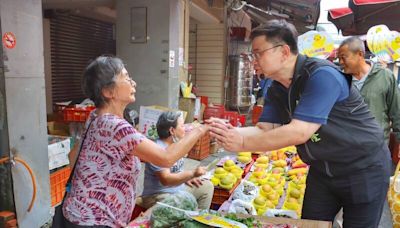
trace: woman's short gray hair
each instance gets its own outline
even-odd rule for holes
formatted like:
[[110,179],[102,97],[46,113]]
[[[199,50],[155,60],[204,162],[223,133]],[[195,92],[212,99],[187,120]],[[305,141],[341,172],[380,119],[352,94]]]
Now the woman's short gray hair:
[[179,117],[181,117],[181,112],[165,111],[167,112],[163,112],[159,117],[156,126],[158,135],[160,139],[165,139],[171,136],[170,131],[169,131],[171,127],[174,128],[176,128]]
[[92,61],[91,61],[84,71],[82,84],[85,95],[91,99],[95,103],[96,107],[101,107],[108,101],[103,95],[102,90],[105,88],[110,88],[115,85],[115,77],[121,73],[124,68],[124,64],[121,59],[116,57],[106,56],[101,56]]

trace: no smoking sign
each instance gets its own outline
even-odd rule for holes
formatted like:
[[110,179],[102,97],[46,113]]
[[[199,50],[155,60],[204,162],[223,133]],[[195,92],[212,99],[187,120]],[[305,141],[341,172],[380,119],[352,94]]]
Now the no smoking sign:
[[3,44],[6,48],[13,49],[16,45],[16,39],[15,35],[11,32],[7,32],[5,33],[4,34],[2,39],[3,43]]

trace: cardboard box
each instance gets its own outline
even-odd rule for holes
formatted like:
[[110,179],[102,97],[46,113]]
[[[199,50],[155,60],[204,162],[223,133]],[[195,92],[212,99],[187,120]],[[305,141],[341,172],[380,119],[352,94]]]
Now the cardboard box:
[[188,98],[180,97],[179,100],[179,109],[183,111],[187,112],[187,116],[185,120],[185,123],[190,123],[194,121],[195,110],[196,106],[195,108],[196,103],[196,99],[192,98]]
[[56,121],[48,121],[47,124],[48,134],[51,135],[69,136],[69,128],[68,124],[63,123]]
[[258,216],[254,216],[238,214],[237,216],[240,218],[254,217],[255,219],[259,221],[260,221],[262,225],[264,221],[266,223],[271,223],[276,225],[279,224],[288,224],[295,225],[299,227],[316,228],[332,228],[332,223],[327,221],[308,220],[304,219],[294,219],[286,218],[274,217]]
[[184,121],[188,113],[183,111],[170,109],[162,106],[140,106],[139,121],[139,131],[145,135],[147,137],[151,139],[157,139],[158,137],[157,133],[156,124],[158,120],[158,117],[165,111],[177,111],[182,113],[184,119]]
[[72,147],[71,142],[71,138],[69,137],[60,136],[48,135],[48,152],[49,166],[49,170],[50,170],[69,164],[69,160],[68,155]]

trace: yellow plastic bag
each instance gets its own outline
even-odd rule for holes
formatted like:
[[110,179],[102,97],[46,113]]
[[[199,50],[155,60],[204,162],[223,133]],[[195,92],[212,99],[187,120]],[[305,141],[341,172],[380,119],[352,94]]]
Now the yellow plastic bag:
[[393,175],[390,179],[390,183],[388,195],[388,199],[389,207],[391,211],[392,215],[393,225],[394,228],[400,228],[400,181],[399,176],[400,170],[400,162],[398,162],[395,172],[394,177]]

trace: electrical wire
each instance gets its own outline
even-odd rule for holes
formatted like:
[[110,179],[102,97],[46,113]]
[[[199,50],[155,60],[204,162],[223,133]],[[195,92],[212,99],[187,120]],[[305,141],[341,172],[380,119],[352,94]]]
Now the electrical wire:
[[[28,208],[27,211],[30,212],[32,208],[36,198],[37,188],[36,183],[36,179],[32,170],[28,164],[23,160],[17,157],[15,157],[12,159],[22,164],[28,171],[30,175],[32,183],[33,188],[33,192],[31,200]],[[10,157],[0,158],[0,165],[9,161],[10,161]]]

